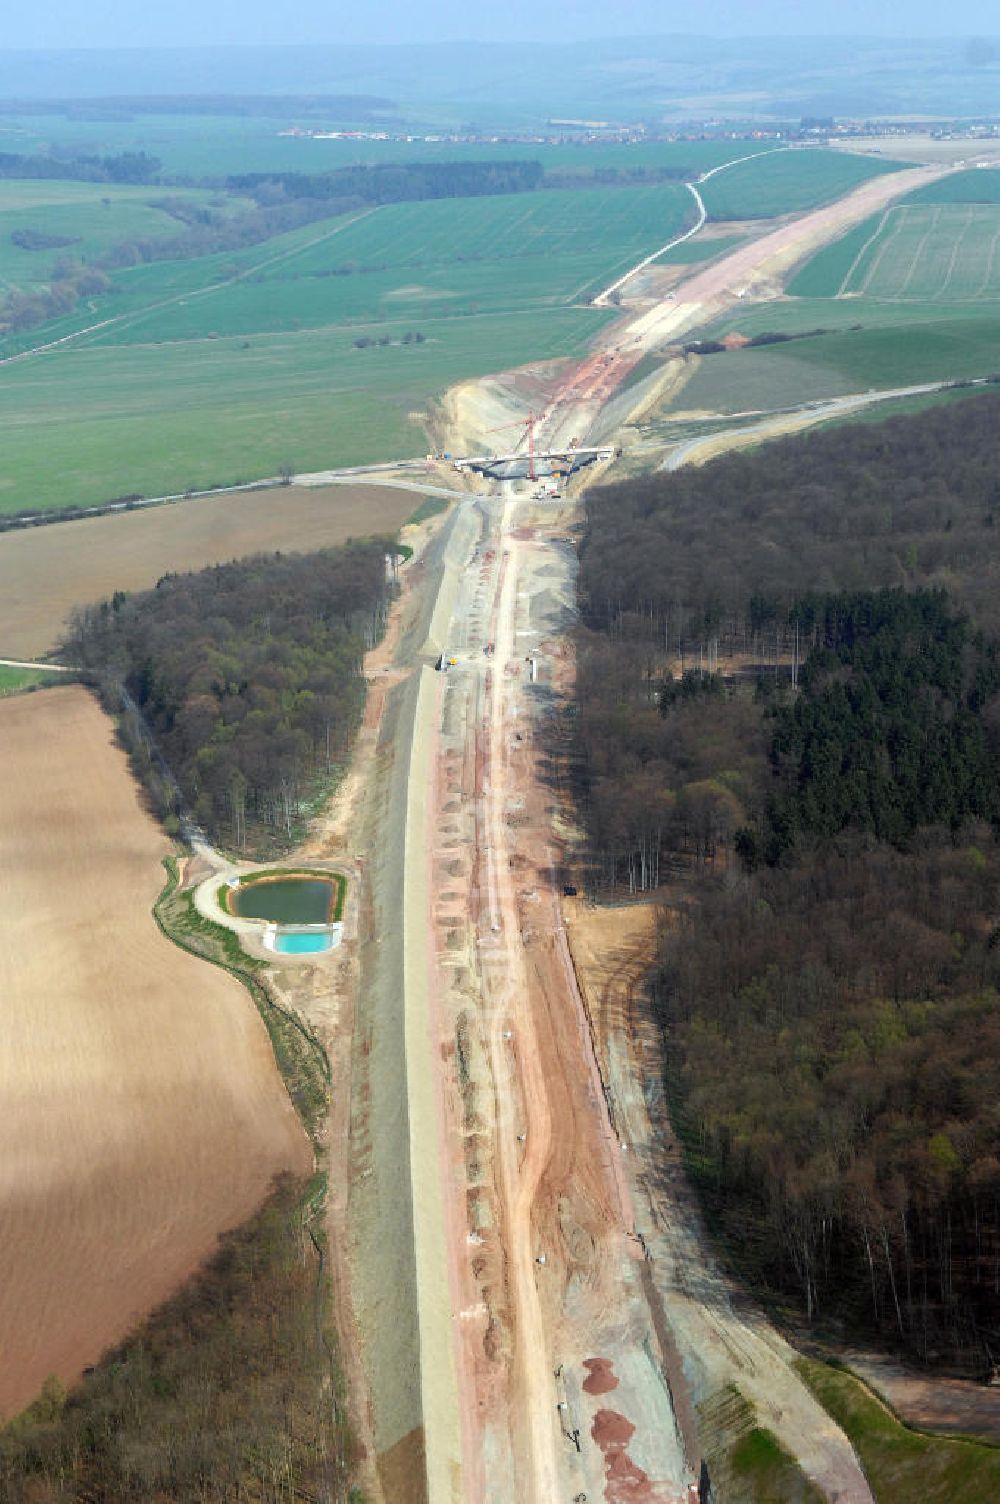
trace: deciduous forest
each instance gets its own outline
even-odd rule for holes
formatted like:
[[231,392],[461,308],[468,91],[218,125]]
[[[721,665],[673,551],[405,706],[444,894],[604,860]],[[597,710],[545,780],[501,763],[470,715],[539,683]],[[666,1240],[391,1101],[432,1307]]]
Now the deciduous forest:
[[364,706],[363,654],[380,636],[394,588],[387,565],[388,542],[372,540],[305,555],[253,557],[191,574],[163,577],[152,591],[116,597],[76,613],[66,650],[99,687],[110,709],[123,710],[122,729],[136,765],[158,807],[173,817],[188,810],[213,840],[240,850],[273,850],[292,841],[311,798],[323,788],[345,758]]
[[570,732],[578,792],[587,825],[590,887],[606,894],[659,890],[670,907],[651,987],[663,1031],[671,1104],[708,1211],[734,1258],[754,1281],[825,1332],[893,1341],[927,1361],[949,1360],[976,1372],[1000,1355],[1000,665],[995,514],[1000,508],[1000,401],[993,394],[917,416],[790,440],[689,472],[643,478],[590,492],[581,554],[578,694]]
[[199,1273],[85,1376],[68,1397],[56,1379],[48,1381],[39,1400],[0,1432],[0,1504],[68,1504],[90,1499],[122,1504],[137,1500],[218,1502],[249,1499],[275,1504],[288,1499],[342,1497],[350,1442],[339,1416],[334,1391],[338,1377],[319,1309],[323,1288],[318,1252],[303,1227],[303,1186],[285,1181],[250,1222],[221,1238],[219,1250]]

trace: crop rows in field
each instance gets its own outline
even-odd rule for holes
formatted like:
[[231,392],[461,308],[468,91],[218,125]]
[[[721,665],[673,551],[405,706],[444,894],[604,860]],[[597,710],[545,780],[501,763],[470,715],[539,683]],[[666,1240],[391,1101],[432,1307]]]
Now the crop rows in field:
[[[100,343],[188,339],[406,319],[417,325],[424,319],[551,307],[582,300],[681,229],[691,210],[690,196],[679,186],[548,192],[526,195],[400,203],[268,242],[266,254],[257,254],[256,268],[236,283],[215,287],[211,280],[226,268],[214,257],[211,277],[194,286],[200,263],[191,263],[189,297],[121,321],[96,337]],[[155,302],[160,280],[145,271],[142,297]],[[130,273],[118,279],[125,295],[135,304],[138,281]]]
[[848,295],[918,304],[988,302],[1000,298],[1000,206],[968,204],[906,204],[891,206],[812,260],[791,284],[791,293],[837,297]]
[[713,176],[700,190],[710,218],[717,221],[768,218],[793,212],[803,212],[836,199],[874,177],[899,169],[903,164],[875,160],[833,151],[802,149],[755,156]]

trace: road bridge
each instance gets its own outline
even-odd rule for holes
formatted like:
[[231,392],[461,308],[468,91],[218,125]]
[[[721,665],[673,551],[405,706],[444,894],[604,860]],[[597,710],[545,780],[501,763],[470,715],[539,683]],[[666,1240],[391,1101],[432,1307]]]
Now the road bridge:
[[450,461],[457,470],[475,470],[501,478],[514,479],[526,474],[533,463],[536,474],[552,474],[553,461],[569,462],[570,472],[601,460],[613,459],[619,451],[613,445],[598,446],[577,446],[535,451],[532,459],[523,450],[501,455],[449,456]]

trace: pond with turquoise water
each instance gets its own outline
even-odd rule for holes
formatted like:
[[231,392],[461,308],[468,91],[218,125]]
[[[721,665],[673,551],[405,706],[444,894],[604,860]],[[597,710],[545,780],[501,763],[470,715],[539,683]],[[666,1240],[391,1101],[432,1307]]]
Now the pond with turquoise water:
[[333,937],[330,929],[311,932],[301,932],[277,931],[271,943],[273,948],[277,953],[294,955],[322,953],[333,948]]

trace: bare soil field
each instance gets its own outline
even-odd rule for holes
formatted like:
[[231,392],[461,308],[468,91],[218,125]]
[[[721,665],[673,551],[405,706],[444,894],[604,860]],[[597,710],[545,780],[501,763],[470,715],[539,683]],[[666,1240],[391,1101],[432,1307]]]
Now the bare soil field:
[[195,569],[261,551],[309,551],[380,532],[393,534],[421,503],[421,494],[396,487],[362,484],[281,488],[187,501],[146,510],[51,525],[0,535],[0,654],[33,658],[50,651],[57,645],[70,609],[111,595],[116,589],[135,590],[151,587],[165,572]]
[[243,1221],[262,1201],[275,1174],[309,1172],[312,1153],[278,1075],[265,1029],[244,989],[234,979],[180,951],[160,934],[149,910],[162,883],[166,841],[141,806],[123,754],[113,745],[111,724],[82,687],[68,686],[0,703],[5,775],[0,785],[0,905],[6,928],[0,959],[0,1373],[0,1412],[10,1415],[31,1401],[50,1372],[68,1382],[163,1299],[213,1250],[218,1233]]
[[970,164],[1000,159],[1000,142],[989,139],[959,138],[938,140],[929,135],[907,134],[849,138],[831,144],[838,149],[861,154],[880,155],[892,160],[944,165]]

